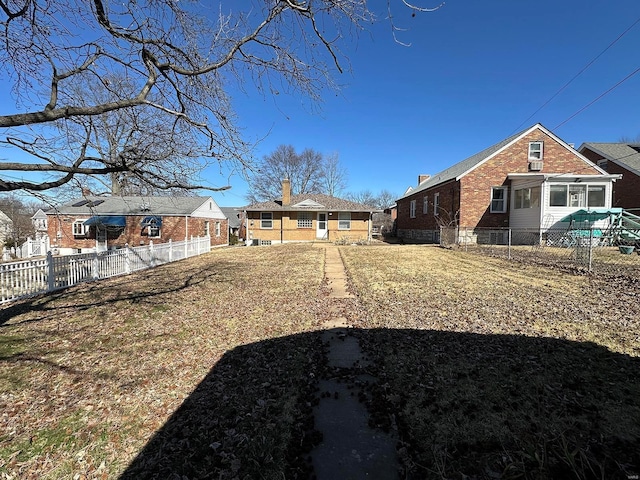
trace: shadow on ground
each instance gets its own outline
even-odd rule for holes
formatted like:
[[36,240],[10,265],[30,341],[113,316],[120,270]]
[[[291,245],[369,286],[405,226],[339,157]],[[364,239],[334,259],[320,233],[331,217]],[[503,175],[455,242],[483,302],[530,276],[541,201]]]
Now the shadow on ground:
[[[542,338],[413,330],[353,330],[353,334],[359,337],[365,353],[372,361],[371,373],[379,379],[361,397],[371,412],[371,424],[383,429],[397,429],[399,457],[402,461],[402,478],[629,478],[640,473],[640,395],[639,358],[614,353],[594,344]],[[240,346],[225,355],[128,467],[121,478],[311,478],[312,472],[308,456],[312,446],[321,440],[313,427],[313,408],[322,392],[317,391],[317,380],[328,375],[319,333],[308,333]]]

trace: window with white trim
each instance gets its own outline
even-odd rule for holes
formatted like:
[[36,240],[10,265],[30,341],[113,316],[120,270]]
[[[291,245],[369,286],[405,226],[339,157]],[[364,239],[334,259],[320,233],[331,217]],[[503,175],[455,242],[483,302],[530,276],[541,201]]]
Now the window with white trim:
[[260,215],[260,228],[263,229],[272,229],[273,227],[273,213],[271,212],[261,212]]
[[575,184],[555,184],[550,185],[549,206],[556,207],[591,208],[604,207],[606,200],[606,189],[605,185],[588,185],[577,183]]
[[500,186],[502,187],[492,187],[491,196],[490,213],[505,213],[507,209],[507,187]]
[[312,213],[310,212],[299,212],[297,216],[297,228],[312,228],[313,226],[313,222]]
[[433,212],[434,216],[438,216],[439,214],[439,199],[440,193],[434,193],[433,208],[434,206]]
[[204,225],[205,236],[209,237],[210,235],[210,222],[205,220]]
[[349,212],[339,212],[338,215],[338,229],[341,230],[350,230],[351,224],[351,213]]
[[416,200],[411,200],[410,203],[410,218],[415,218],[416,216]]
[[423,199],[423,214],[427,214],[428,212],[428,198],[426,195]]
[[85,236],[87,231],[87,227],[84,224],[85,220],[77,220],[73,222],[72,227],[73,235],[76,236]]
[[543,160],[543,141],[536,141],[534,142],[529,142],[528,155],[528,159],[531,161],[539,161]]
[[221,223],[219,222],[215,222],[215,226],[214,227],[215,231],[215,235],[216,237],[220,237],[221,235]]

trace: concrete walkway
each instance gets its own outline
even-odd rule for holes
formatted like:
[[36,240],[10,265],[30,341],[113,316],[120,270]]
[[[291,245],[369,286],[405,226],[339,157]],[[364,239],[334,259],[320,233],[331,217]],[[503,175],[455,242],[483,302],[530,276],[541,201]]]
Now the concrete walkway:
[[338,247],[324,243],[326,253],[325,274],[330,290],[328,300],[331,319],[324,324],[327,330],[322,333],[323,340],[328,346],[328,366],[326,378],[319,379],[320,401],[314,411],[316,429],[322,433],[323,441],[311,453],[315,476],[319,480],[399,479],[398,460],[395,447],[395,439],[379,430],[370,428],[368,424],[369,416],[365,406],[361,401],[365,393],[360,387],[365,384],[375,382],[375,378],[365,373],[368,363],[363,357],[357,338],[350,334],[346,317],[341,314],[347,306],[345,300],[355,298],[347,289],[347,277]]

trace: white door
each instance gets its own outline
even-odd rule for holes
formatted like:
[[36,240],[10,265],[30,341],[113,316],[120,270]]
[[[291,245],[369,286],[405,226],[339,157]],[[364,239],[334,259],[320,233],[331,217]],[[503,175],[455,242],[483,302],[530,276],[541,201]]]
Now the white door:
[[327,219],[327,212],[318,212],[317,219],[317,233],[316,235],[318,239],[327,239],[328,232]]

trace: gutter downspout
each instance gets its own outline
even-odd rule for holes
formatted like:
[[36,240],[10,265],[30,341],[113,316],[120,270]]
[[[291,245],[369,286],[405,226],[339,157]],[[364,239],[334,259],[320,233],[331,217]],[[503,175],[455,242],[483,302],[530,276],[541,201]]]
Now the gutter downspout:
[[281,212],[280,227],[280,243],[283,244],[283,227],[284,215],[284,211]]

